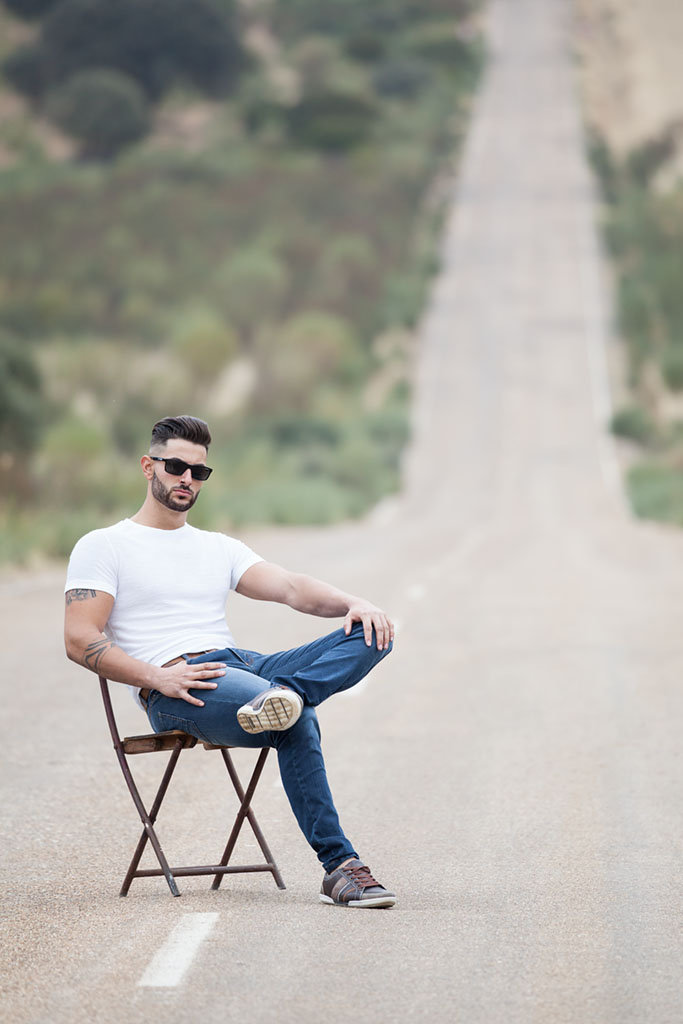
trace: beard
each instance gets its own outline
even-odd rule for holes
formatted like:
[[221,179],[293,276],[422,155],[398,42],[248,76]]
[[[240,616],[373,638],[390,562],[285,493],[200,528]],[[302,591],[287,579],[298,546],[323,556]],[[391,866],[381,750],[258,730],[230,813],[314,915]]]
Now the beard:
[[154,472],[151,487],[153,497],[161,504],[165,507],[173,511],[186,512],[193,506],[197,499],[199,492],[193,493],[190,498],[174,497],[172,488],[165,488]]

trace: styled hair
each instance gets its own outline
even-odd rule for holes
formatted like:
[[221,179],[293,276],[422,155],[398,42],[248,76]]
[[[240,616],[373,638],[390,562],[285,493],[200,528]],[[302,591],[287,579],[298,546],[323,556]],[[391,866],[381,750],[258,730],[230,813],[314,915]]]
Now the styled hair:
[[211,440],[211,435],[207,423],[200,419],[187,415],[182,415],[171,417],[166,417],[155,424],[152,430],[151,446],[159,445],[163,447],[169,439],[177,438],[189,441],[195,444],[203,446],[208,450]]

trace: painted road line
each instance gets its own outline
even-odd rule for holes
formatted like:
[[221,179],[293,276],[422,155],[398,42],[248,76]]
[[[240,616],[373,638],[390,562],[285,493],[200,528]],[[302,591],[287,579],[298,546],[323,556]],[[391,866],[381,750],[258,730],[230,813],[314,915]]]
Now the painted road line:
[[209,936],[220,914],[214,912],[189,914],[183,916],[175,926],[165,942],[152,959],[138,983],[138,987],[170,988],[179,986],[185,974],[192,963],[202,943]]

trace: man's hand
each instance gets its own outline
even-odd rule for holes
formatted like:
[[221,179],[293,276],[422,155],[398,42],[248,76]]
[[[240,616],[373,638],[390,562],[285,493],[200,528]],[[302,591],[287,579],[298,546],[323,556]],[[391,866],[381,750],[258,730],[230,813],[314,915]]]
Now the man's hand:
[[378,650],[387,650],[394,637],[394,624],[382,610],[367,601],[356,599],[351,605],[344,619],[344,628],[346,635],[350,634],[354,622],[362,622],[363,626],[366,645],[371,647],[374,628]]
[[189,693],[189,689],[216,689],[217,683],[210,681],[225,674],[226,663],[214,662],[206,662],[198,664],[189,664],[183,660],[178,663],[169,667],[156,669],[157,676],[152,684],[152,688],[158,690],[166,696],[183,700],[197,706],[204,706],[204,702]]

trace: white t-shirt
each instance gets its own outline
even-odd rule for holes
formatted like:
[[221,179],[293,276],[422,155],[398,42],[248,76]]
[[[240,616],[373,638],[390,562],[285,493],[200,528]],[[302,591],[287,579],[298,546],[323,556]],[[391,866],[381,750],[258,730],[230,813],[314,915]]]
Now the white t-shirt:
[[[200,530],[187,524],[173,531],[146,527],[125,519],[115,525],[86,534],[75,545],[68,566],[65,590],[88,589],[106,592],[116,599],[104,631],[125,653],[159,667],[183,653],[233,647],[235,642],[226,622],[225,607],[229,591],[235,589],[243,573],[262,559],[243,543],[224,534]],[[139,688],[131,687],[136,697]]]

